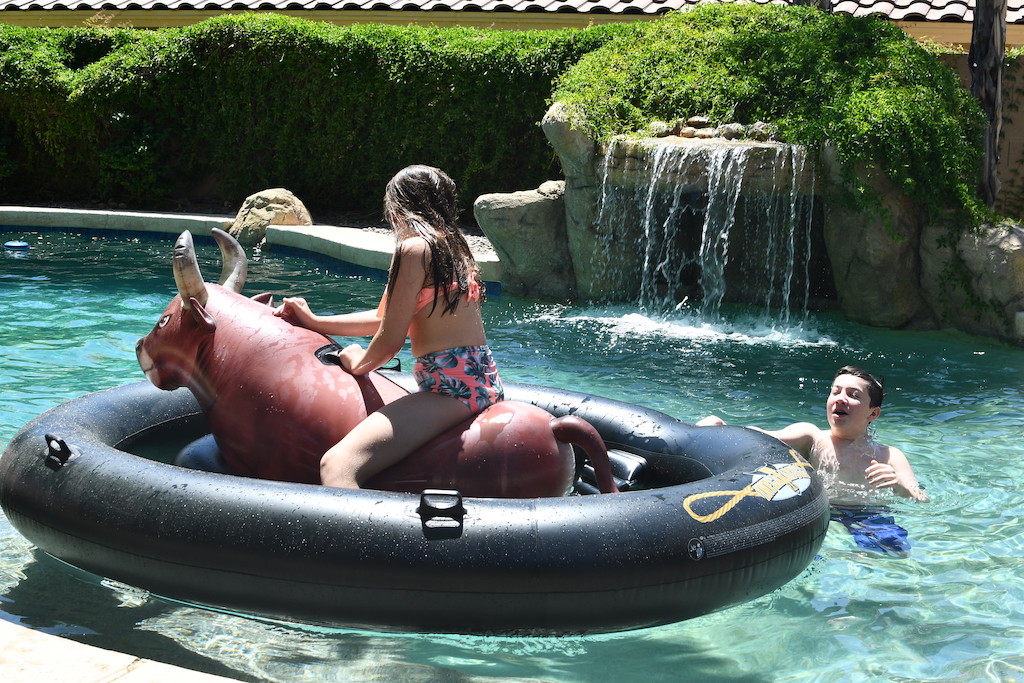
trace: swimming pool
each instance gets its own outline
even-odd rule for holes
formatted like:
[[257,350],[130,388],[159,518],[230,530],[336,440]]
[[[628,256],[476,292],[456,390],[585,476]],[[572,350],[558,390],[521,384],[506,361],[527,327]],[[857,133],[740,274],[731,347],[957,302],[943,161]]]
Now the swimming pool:
[[[500,680],[593,681],[706,679],[728,681],[795,680],[1010,680],[1024,678],[1024,538],[1019,487],[1024,472],[1024,351],[961,334],[897,332],[850,325],[831,315],[814,315],[800,328],[778,329],[734,309],[714,324],[693,320],[685,312],[662,315],[625,307],[596,307],[544,304],[503,296],[485,305],[490,340],[507,379],[563,387],[639,403],[691,421],[713,412],[732,422],[776,427],[799,419],[824,423],[824,396],[836,366],[853,361],[887,376],[888,396],[877,436],[905,450],[934,501],[924,506],[895,505],[896,515],[910,531],[914,551],[904,560],[869,555],[854,547],[844,529],[832,527],[817,561],[784,588],[745,605],[679,624],[632,633],[566,638],[504,638],[439,635],[391,635],[269,622],[178,604],[74,570],[37,552],[0,518],[0,617],[78,641],[236,678],[271,680]],[[99,389],[142,379],[132,350],[136,339],[147,332],[175,291],[170,271],[170,241],[0,229],[0,241],[23,238],[34,246],[26,258],[5,255],[0,273],[0,449],[29,419],[59,402]],[[375,306],[383,283],[332,265],[269,252],[252,258],[247,294],[265,291],[305,295],[319,311]],[[218,272],[216,248],[201,245],[199,256],[208,278]]]

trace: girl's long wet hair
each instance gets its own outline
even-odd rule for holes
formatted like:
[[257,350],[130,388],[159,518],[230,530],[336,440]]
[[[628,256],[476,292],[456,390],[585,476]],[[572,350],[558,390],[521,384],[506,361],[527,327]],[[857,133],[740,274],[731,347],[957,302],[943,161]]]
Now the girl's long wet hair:
[[425,239],[430,250],[429,278],[434,290],[432,314],[440,299],[443,303],[441,314],[453,312],[462,296],[469,290],[471,278],[476,276],[478,268],[467,241],[457,225],[457,191],[454,181],[440,169],[422,165],[414,165],[402,169],[387,184],[384,196],[384,213],[393,230],[398,244],[387,286],[387,295],[391,295],[402,258],[401,241],[412,233]]

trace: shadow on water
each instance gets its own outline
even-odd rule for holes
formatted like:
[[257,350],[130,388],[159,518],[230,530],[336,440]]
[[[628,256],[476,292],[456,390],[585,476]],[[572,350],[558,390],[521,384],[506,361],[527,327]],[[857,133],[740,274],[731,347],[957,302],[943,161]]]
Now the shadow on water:
[[174,640],[163,634],[139,627],[167,611],[167,606],[141,590],[106,580],[61,562],[35,548],[30,548],[28,561],[19,568],[20,579],[0,597],[0,607],[5,619],[36,630],[90,645],[157,661],[168,662],[190,669],[222,676],[239,678],[238,672],[219,662],[181,649]]
[[713,644],[687,636],[684,625],[620,634],[579,637],[497,637],[409,634],[384,634],[281,623],[210,610],[156,597],[140,589],[106,580],[58,561],[34,548],[0,602],[3,618],[30,628],[86,644],[238,680],[292,680],[308,676],[317,680],[474,681],[493,679],[512,680],[617,682],[634,679],[642,671],[650,680],[707,680],[761,683],[771,678],[744,672],[730,659],[715,651]]

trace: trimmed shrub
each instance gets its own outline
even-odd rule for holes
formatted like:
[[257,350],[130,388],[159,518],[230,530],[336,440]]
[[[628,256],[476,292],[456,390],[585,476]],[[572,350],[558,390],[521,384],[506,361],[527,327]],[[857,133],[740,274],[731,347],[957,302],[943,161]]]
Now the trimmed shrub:
[[234,204],[257,189],[285,185],[313,209],[378,209],[386,181],[405,164],[424,163],[442,167],[457,180],[466,204],[480,193],[530,188],[558,174],[557,163],[537,123],[545,111],[554,79],[585,54],[627,29],[615,25],[579,30],[514,32],[363,25],[344,27],[269,14],[218,17],[187,28],[150,31],[93,28],[53,29],[0,28],[0,196],[6,200],[109,199],[152,206],[163,196],[226,200]]

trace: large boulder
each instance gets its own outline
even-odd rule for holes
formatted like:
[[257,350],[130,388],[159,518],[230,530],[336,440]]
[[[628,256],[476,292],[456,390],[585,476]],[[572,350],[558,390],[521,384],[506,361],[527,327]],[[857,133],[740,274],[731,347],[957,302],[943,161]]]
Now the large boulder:
[[503,268],[503,289],[511,294],[559,300],[569,299],[575,296],[575,280],[565,232],[564,181],[548,181],[535,190],[501,194],[488,194],[478,197],[473,208],[475,218],[497,253]]
[[931,305],[944,323],[972,333],[1024,341],[1024,227],[1018,223],[1007,223],[994,226],[988,225],[961,235],[956,240],[954,254],[948,229],[941,226],[928,226],[922,236],[922,288]]
[[933,327],[933,317],[920,292],[919,229],[904,198],[893,198],[899,209],[888,225],[884,217],[867,217],[864,213],[832,207],[824,224],[824,237],[841,309],[848,319],[867,325],[895,328],[920,327]]
[[312,219],[304,204],[290,191],[283,188],[271,188],[251,195],[244,201],[228,231],[234,237],[243,245],[252,246],[264,241],[267,227],[271,225],[312,225]]
[[549,108],[541,122],[542,129],[558,156],[565,175],[564,204],[564,222],[568,253],[575,276],[575,289],[578,296],[584,300],[614,298],[623,288],[609,277],[609,273],[619,272],[614,258],[615,254],[606,248],[603,237],[598,234],[598,212],[600,205],[600,185],[598,147],[595,141],[575,126],[576,113],[564,103],[556,102]]
[[971,276],[975,291],[982,300],[987,301],[997,307],[1010,318],[1024,309],[1024,227],[1018,223],[984,227],[963,235],[958,242],[958,250]]
[[892,328],[933,328],[936,323],[934,314],[922,294],[920,248],[924,211],[883,174],[870,172],[866,167],[858,169],[860,180],[874,191],[879,204],[868,208],[851,206],[834,190],[844,184],[843,172],[835,150],[826,146],[821,155],[821,160],[830,177],[833,194],[827,203],[823,234],[841,309],[848,319],[868,325]]

